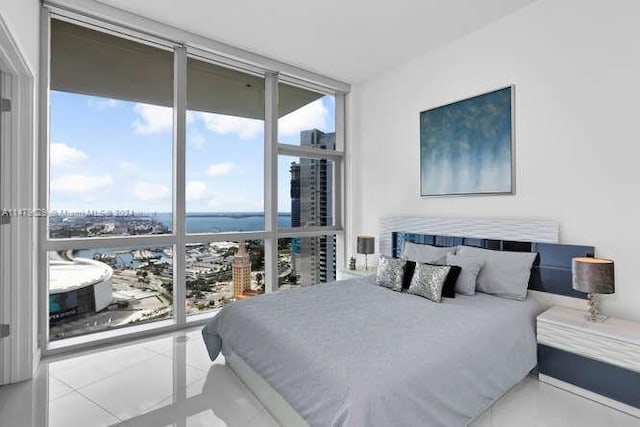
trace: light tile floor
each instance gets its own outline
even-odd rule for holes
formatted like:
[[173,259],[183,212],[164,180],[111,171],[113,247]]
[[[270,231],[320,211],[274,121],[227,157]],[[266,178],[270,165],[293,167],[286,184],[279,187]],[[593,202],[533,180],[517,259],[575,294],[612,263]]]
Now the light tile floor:
[[[200,328],[108,349],[103,349],[63,359],[43,362],[34,380],[0,388],[0,427],[146,426],[214,426],[275,427],[277,423],[225,364],[221,356],[214,362],[210,362],[200,334]],[[533,377],[528,377],[510,391],[473,423],[473,427],[605,426],[640,427],[640,420],[602,405],[539,382]]]

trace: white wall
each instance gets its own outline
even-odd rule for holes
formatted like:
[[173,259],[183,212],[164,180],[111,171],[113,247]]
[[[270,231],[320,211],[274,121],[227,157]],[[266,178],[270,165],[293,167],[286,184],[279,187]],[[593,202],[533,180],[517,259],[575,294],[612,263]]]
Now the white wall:
[[[11,89],[12,111],[7,122],[10,126],[3,126],[3,149],[11,155],[3,158],[2,170],[11,178],[2,181],[4,208],[27,209],[35,208],[35,145],[37,134],[37,80],[39,66],[40,4],[39,0],[0,0],[0,15],[2,22],[0,33],[0,67],[11,76]],[[4,362],[0,369],[0,384],[30,379],[41,357],[37,345],[37,283],[35,258],[37,243],[34,218],[16,217],[11,219],[11,225],[3,227],[3,244],[7,244],[10,249],[2,259],[0,293],[5,303],[2,319],[8,319],[11,326],[11,336],[0,343],[0,351]]]
[[[439,50],[421,55],[412,61],[353,88],[349,103],[351,156],[350,173],[351,213],[349,242],[352,247],[355,233],[377,233],[379,217],[393,214],[465,217],[545,218],[560,221],[562,243],[596,245],[597,255],[615,259],[617,293],[603,298],[603,312],[640,321],[640,279],[637,268],[640,256],[636,240],[640,239],[640,132],[640,3],[636,0],[541,0]],[[516,160],[517,194],[513,196],[419,198],[419,140],[418,117],[420,111],[507,85],[516,84]]]
[[34,74],[38,72],[39,43],[40,2],[37,0],[0,0],[0,13],[9,27],[15,39],[30,67]]

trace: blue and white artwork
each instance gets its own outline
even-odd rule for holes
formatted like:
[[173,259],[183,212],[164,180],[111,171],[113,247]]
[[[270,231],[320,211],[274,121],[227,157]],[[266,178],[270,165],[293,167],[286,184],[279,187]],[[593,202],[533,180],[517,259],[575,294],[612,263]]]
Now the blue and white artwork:
[[513,88],[512,86],[422,112],[420,116],[421,196],[514,193],[512,154],[513,147],[512,116],[512,104]]

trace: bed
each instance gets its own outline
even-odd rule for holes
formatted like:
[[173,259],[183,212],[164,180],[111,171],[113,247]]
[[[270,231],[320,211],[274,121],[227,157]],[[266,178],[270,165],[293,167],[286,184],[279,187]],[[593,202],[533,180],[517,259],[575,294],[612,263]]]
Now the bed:
[[[397,292],[375,285],[374,277],[364,277],[276,293],[240,301],[224,308],[203,328],[203,336],[212,361],[222,350],[227,362],[282,425],[337,426],[463,426],[479,415],[497,399],[526,376],[536,365],[535,318],[542,309],[532,297],[519,301],[478,293],[473,296],[461,295],[435,303],[415,295]],[[566,267],[559,266],[558,253],[570,261],[570,253],[583,254],[594,248],[570,246],[559,252],[556,244],[546,247],[517,242],[517,249],[539,252],[529,286],[544,286],[547,281],[566,290]],[[458,238],[394,232],[392,253],[397,254],[404,241],[445,245],[465,244],[496,247],[496,241],[484,239],[462,241]],[[498,246],[512,249],[516,246],[501,242]],[[550,268],[547,253],[555,253]]]

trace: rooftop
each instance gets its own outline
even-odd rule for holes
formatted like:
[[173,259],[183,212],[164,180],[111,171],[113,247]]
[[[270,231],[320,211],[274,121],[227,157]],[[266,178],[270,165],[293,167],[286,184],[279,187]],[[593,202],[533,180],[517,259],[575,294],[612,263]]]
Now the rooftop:
[[76,258],[72,261],[54,260],[50,260],[49,281],[49,289],[51,294],[55,294],[85,287],[110,279],[113,273],[113,269],[106,264],[95,260],[80,258]]

